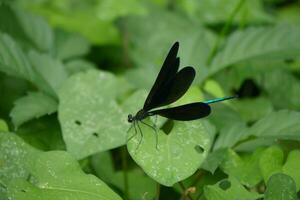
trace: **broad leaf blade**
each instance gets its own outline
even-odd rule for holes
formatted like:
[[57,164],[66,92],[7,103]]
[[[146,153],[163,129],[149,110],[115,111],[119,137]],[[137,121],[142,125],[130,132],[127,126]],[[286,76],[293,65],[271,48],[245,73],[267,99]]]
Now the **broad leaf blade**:
[[40,51],[45,51],[50,52],[53,44],[53,33],[48,24],[39,16],[35,16],[20,9],[17,9],[16,6],[11,6],[3,4],[4,5],[0,5],[0,28],[1,32],[4,32],[10,35],[24,46],[31,48],[34,48]]
[[255,136],[263,138],[279,139],[283,139],[300,140],[300,123],[299,125],[300,117],[300,113],[295,111],[281,110],[282,111],[273,112],[267,115],[254,124],[249,130],[248,128],[247,135],[250,136]]
[[212,74],[231,65],[242,61],[258,59],[286,59],[295,58],[299,57],[300,53],[300,29],[299,27],[284,25],[277,25],[279,26],[272,27],[250,28],[243,31],[238,31],[232,34],[228,39],[223,50],[218,53],[213,60],[210,67],[210,74]]
[[30,92],[32,93],[28,93],[28,95],[21,98],[16,101],[14,107],[11,111],[10,115],[16,128],[20,126],[22,124],[32,119],[41,117],[41,116],[54,113],[57,109],[58,104],[56,100],[49,96],[43,93],[39,92]]
[[282,169],[283,173],[284,173],[292,177],[294,180],[297,186],[297,188],[300,188],[300,171],[298,169],[299,164],[300,160],[300,150],[294,150],[290,152],[287,158],[286,162],[283,166]]
[[23,78],[32,82],[34,82],[36,76],[26,56],[23,52],[19,46],[9,35],[0,33],[0,71],[1,71],[9,75],[21,78]]
[[[196,120],[185,123],[183,122],[175,122],[171,131],[168,135],[158,128],[157,133],[151,128],[140,122],[138,126],[131,128],[127,138],[136,135],[128,141],[127,146],[128,150],[131,156],[140,167],[152,178],[163,185],[170,186],[192,175],[200,166],[204,161],[211,147],[215,131],[214,127],[211,124],[204,120]],[[123,106],[134,110],[138,110],[139,106],[142,106],[142,98],[140,97],[141,93],[137,92],[127,99]],[[144,122],[152,125],[149,119]],[[139,127],[141,128],[142,134],[140,132]],[[156,135],[158,140],[156,144]],[[136,129],[138,132],[134,133]]]
[[238,180],[232,177],[228,178],[230,179],[225,179],[220,181],[214,185],[211,185],[205,186],[204,190],[204,194],[207,200],[226,200],[241,199],[254,200],[258,198],[259,196],[258,194],[253,192],[249,192]]
[[180,66],[192,66],[195,68],[197,76],[196,77],[195,82],[199,82],[203,77],[207,75],[207,69],[205,66],[205,61],[215,41],[215,35],[211,32],[198,24],[188,19],[174,13],[154,11],[149,16],[143,17],[130,17],[125,20],[128,25],[128,31],[131,36],[130,41],[133,45],[130,46],[129,53],[135,65],[140,68],[131,70],[127,73],[127,77],[130,77],[130,81],[134,82],[137,87],[141,88],[150,87],[155,79],[170,46],[176,41],[180,42],[179,54],[180,60]]
[[88,53],[90,48],[90,45],[86,39],[79,35],[75,34],[73,34],[61,31],[56,31],[56,42],[55,40],[56,46],[56,55],[59,59],[63,60],[70,59],[84,55]]
[[252,187],[259,183],[262,179],[262,176],[259,170],[259,159],[261,155],[262,151],[261,149],[256,150],[253,154],[244,155],[243,157],[240,156],[235,152],[229,149],[226,157],[223,161],[220,167],[224,172],[230,176],[235,177],[240,182],[245,185],[249,187]]
[[32,67],[31,64],[21,48],[9,35],[0,33],[0,70],[8,75],[24,79],[29,81],[34,84],[39,88],[44,91],[50,94],[51,94],[51,89],[47,83],[40,77]]
[[37,50],[45,52],[50,52],[53,47],[54,41],[54,35],[52,30],[48,24],[44,19],[39,16],[36,16],[29,13],[22,12],[18,10],[19,11],[15,11],[18,19],[23,30],[27,37],[33,45],[31,45],[37,49]]
[[259,167],[265,182],[267,183],[267,182],[272,175],[276,173],[280,173],[282,171],[282,167],[284,156],[283,152],[280,148],[276,146],[272,146],[265,150],[264,151],[261,156],[259,160]]
[[119,80],[111,74],[106,72],[101,72],[94,70],[83,73],[79,73],[72,76],[65,82],[59,94],[59,98],[60,102],[59,107],[59,120],[62,127],[63,135],[68,151],[78,159],[82,158],[97,152],[103,151],[117,147],[125,143],[126,130],[128,129],[127,114],[122,111],[120,106],[116,102],[117,95],[119,91]]
[[66,152],[62,151],[57,151],[41,152],[36,150],[25,143],[13,133],[0,133],[0,159],[1,163],[0,174],[1,181],[6,185],[8,196],[12,199],[28,200],[37,199],[45,200],[49,199],[57,199],[59,200],[68,199],[97,200],[121,200],[121,198],[116,194],[104,183],[93,175],[87,175],[83,173],[77,161]]
[[27,167],[31,159],[35,156],[38,151],[25,144],[22,140],[13,133],[5,132],[0,132],[0,161],[1,165],[0,170],[0,178],[1,182],[7,186],[12,179],[16,178],[20,178],[27,179],[30,173]]
[[72,199],[76,198],[84,200],[121,200],[121,198],[115,193],[104,183],[93,175],[87,175],[82,172],[78,163],[68,153],[61,151],[51,151],[53,152],[40,153],[37,157],[30,170],[32,176],[36,181],[35,185],[24,180],[13,180],[9,185],[9,191],[11,199],[22,200],[29,200],[34,199],[47,200],[58,199],[56,200]]
[[290,176],[283,174],[278,173],[271,176],[267,184],[267,189],[265,193],[265,200],[297,200],[297,190],[296,185],[294,181]]
[[67,79],[68,75],[62,62],[53,58],[47,54],[39,54],[38,52],[32,51],[29,54],[29,58],[32,65],[37,74],[47,83],[53,92],[55,96],[58,94],[58,91],[65,80]]

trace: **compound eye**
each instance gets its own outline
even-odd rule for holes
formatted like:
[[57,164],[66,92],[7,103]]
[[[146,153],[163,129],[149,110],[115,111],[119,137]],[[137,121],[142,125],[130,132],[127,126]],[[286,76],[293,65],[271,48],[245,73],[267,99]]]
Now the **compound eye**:
[[128,122],[130,122],[130,124],[133,120],[133,118],[131,114],[129,114],[128,117]]

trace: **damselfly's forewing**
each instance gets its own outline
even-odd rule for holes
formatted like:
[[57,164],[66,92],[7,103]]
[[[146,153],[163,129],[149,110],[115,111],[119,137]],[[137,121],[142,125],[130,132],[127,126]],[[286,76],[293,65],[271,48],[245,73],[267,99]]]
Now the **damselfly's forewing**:
[[145,102],[143,109],[146,111],[162,106],[167,105],[174,102],[184,95],[190,86],[194,79],[195,75],[195,70],[191,67],[183,67],[178,73],[179,64],[180,60],[177,56],[179,45],[177,41],[171,48],[156,79],[156,80]]
[[170,119],[184,121],[188,121],[197,119],[205,117],[209,115],[211,111],[211,109],[209,105],[205,103],[199,102],[194,103],[186,104],[184,105],[171,108],[162,109],[156,110],[149,112],[151,116],[152,115],[159,115]]

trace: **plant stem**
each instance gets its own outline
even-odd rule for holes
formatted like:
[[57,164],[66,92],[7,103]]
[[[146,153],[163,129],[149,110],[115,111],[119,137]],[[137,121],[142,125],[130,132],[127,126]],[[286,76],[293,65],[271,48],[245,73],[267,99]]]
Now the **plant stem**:
[[124,198],[125,200],[129,199],[128,192],[128,176],[127,169],[128,171],[127,156],[127,151],[126,146],[123,146],[121,150],[122,161],[123,175],[124,179],[123,177],[124,183],[123,181],[124,187]]
[[209,55],[206,63],[208,67],[210,65],[213,58],[215,56],[219,49],[221,43],[224,37],[228,32],[232,24],[234,18],[241,8],[246,0],[240,0],[238,4],[237,4],[235,8],[232,12],[221,31],[213,48]]
[[[197,174],[195,179],[191,185],[191,186],[195,186],[201,179],[205,174],[205,171],[202,171],[198,170]],[[199,193],[197,197],[196,196],[196,200],[200,199],[202,195],[202,191],[199,191]]]
[[181,200],[185,200],[187,197],[189,200],[193,200],[189,193],[186,193],[186,189],[183,183],[181,182],[179,182],[179,185],[183,191],[183,193],[181,199]]
[[159,200],[160,196],[160,185],[157,181],[156,186],[156,193],[155,200]]
[[191,185],[191,186],[195,186],[201,179],[204,175],[206,173],[203,171],[198,170],[196,176],[196,177],[192,184]]
[[130,63],[129,52],[129,35],[127,27],[127,23],[123,20],[121,22],[122,34],[123,32],[122,37],[122,47],[123,51],[122,56],[122,61],[121,65],[122,64],[127,68],[131,67],[133,65]]

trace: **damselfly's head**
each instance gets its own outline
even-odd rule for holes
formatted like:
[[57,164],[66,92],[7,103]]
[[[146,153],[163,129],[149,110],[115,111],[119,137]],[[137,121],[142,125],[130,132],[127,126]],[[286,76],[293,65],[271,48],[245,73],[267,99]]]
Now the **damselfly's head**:
[[129,113],[128,118],[128,122],[131,123],[134,121],[134,118],[131,113],[130,115]]

